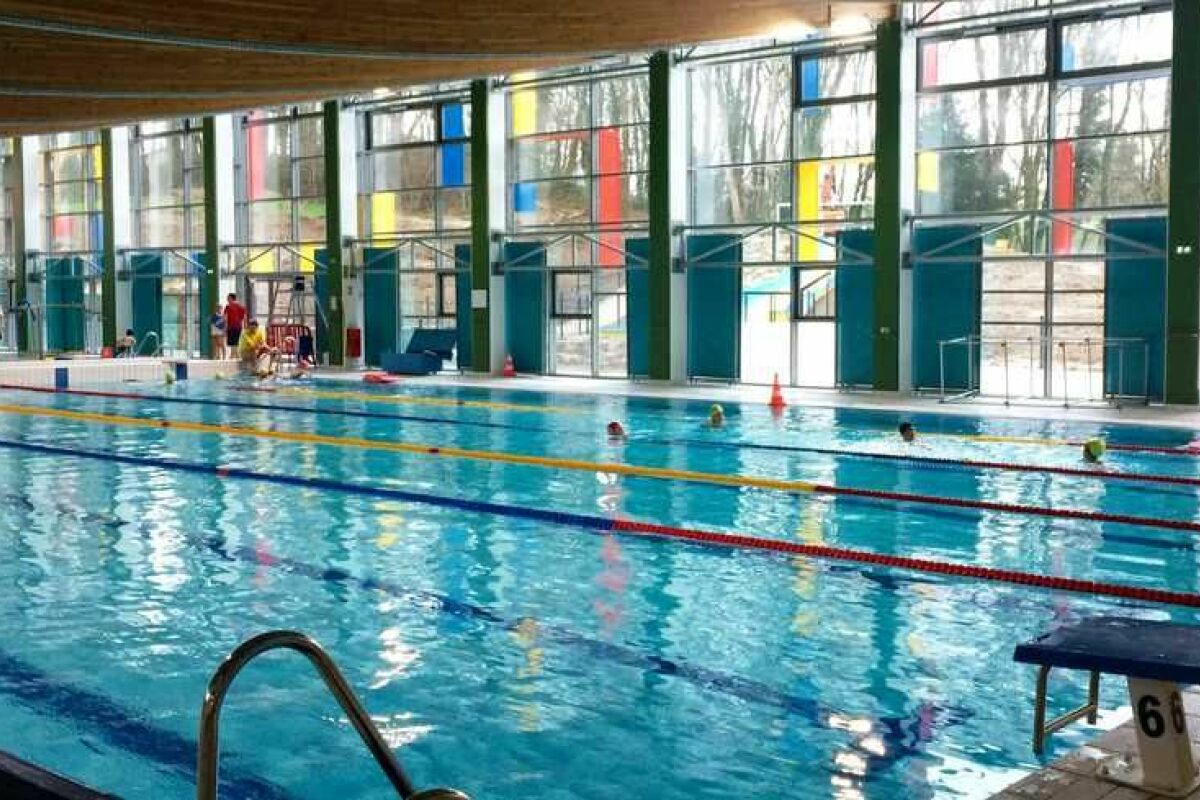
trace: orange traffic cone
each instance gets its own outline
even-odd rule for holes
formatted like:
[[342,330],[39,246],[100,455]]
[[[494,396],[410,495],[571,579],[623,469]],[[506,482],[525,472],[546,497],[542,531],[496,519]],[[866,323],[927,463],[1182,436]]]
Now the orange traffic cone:
[[516,377],[516,371],[513,359],[510,353],[506,357],[502,372],[502,376],[507,377]]
[[783,398],[778,374],[776,373],[774,377],[771,393],[768,405],[773,409],[781,409],[787,405]]

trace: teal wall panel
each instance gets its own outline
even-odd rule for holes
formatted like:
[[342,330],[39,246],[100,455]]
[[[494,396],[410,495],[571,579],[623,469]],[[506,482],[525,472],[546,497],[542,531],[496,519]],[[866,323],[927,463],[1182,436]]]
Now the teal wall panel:
[[[1128,241],[1109,238],[1107,246],[1109,254],[1122,254],[1127,258],[1105,260],[1105,337],[1144,339],[1149,346],[1148,361],[1146,348],[1142,346],[1126,347],[1123,357],[1116,348],[1105,349],[1105,391],[1112,394],[1137,395],[1148,393],[1152,399],[1162,400],[1164,388],[1164,342],[1166,323],[1166,269],[1167,219],[1157,218],[1111,219],[1106,222],[1106,233]],[[1140,243],[1165,253],[1161,256],[1146,253],[1134,243]],[[1128,254],[1140,254],[1144,257],[1129,259]]]
[[64,257],[46,260],[44,273],[46,305],[44,310],[46,330],[46,351],[53,352],[83,351],[85,347],[85,319],[84,308],[86,264],[81,258]]
[[505,271],[505,323],[507,347],[518,371],[532,373],[545,373],[545,349],[547,320],[546,305],[546,256],[543,242],[508,242],[504,248],[504,259],[506,263],[519,260],[519,266]]
[[163,256],[158,253],[143,253],[131,256],[130,261],[131,297],[131,325],[139,342],[151,331],[157,333],[161,342],[163,335],[163,301],[162,292]]
[[737,381],[740,373],[740,330],[742,274],[740,268],[727,266],[705,267],[703,263],[738,264],[742,258],[742,245],[738,236],[725,234],[703,234],[688,237],[686,243],[688,267],[688,373],[690,377]]
[[397,303],[398,257],[394,249],[366,248],[364,254],[363,289],[363,343],[364,357],[368,366],[379,367],[382,353],[401,352],[399,337],[399,319]]
[[[915,388],[937,388],[940,382],[939,341],[980,334],[981,270],[980,260],[982,244],[979,226],[949,225],[936,227],[920,227],[914,231],[912,241],[913,263],[913,383]],[[946,388],[958,391],[978,388],[978,349],[972,349],[969,362],[966,348],[960,346],[946,350]],[[934,263],[922,261],[923,254],[938,260]]]
[[329,323],[328,314],[329,282],[327,270],[328,264],[328,248],[320,248],[314,252],[313,259],[316,263],[313,278],[313,290],[317,307],[318,308],[314,334],[314,348],[319,361],[322,355],[329,353]]
[[627,317],[627,354],[629,375],[635,377],[647,377],[650,370],[650,301],[649,297],[650,275],[648,260],[650,253],[650,243],[648,238],[628,238],[625,242],[626,257]]
[[472,328],[471,283],[471,244],[459,244],[454,247],[455,265],[456,319],[457,343],[456,360],[461,370],[472,366]]
[[[837,347],[836,381],[839,385],[860,386],[873,386],[875,373],[874,351],[875,343],[875,270],[873,264],[838,265],[836,279],[836,325]],[[837,234],[838,262],[862,260],[856,254],[875,256],[875,233],[868,230],[846,230]]]

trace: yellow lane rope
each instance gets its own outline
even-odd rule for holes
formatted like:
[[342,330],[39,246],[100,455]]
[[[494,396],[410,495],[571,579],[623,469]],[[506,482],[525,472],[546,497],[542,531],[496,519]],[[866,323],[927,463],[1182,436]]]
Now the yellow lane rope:
[[370,402],[416,405],[482,408],[498,410],[551,413],[582,413],[585,409],[573,407],[555,406],[546,406],[485,401],[463,400],[423,396],[376,394],[363,392],[322,390],[291,388],[279,388],[276,393],[281,394],[328,399],[360,400]]
[[497,463],[505,463],[599,473],[605,473],[741,487],[750,487],[795,493],[816,491],[818,487],[815,483],[753,476],[730,475],[608,462],[591,462],[585,460],[527,455],[503,452],[385,441],[351,437],[340,437],[311,433],[272,430],[186,421],[139,418],[53,408],[8,404],[0,404],[0,413],[32,417],[43,417],[120,426],[215,434],[319,445],[437,456]]

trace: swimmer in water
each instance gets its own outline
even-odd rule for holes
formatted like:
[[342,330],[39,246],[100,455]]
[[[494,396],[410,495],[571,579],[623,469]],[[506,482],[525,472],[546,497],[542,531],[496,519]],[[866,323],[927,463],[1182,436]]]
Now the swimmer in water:
[[1082,444],[1082,453],[1083,459],[1089,463],[1096,464],[1101,462],[1106,448],[1106,444],[1104,440],[1097,437],[1089,439]]
[[625,429],[621,422],[615,420],[609,422],[606,429],[609,437],[613,439],[622,439],[626,438],[627,434]]
[[725,415],[722,406],[718,404],[713,404],[710,408],[708,420],[708,426],[712,428],[718,428],[723,427],[725,420]]
[[907,443],[911,443],[915,441],[916,437],[915,427],[908,421],[900,423],[898,427],[898,432],[903,441]]

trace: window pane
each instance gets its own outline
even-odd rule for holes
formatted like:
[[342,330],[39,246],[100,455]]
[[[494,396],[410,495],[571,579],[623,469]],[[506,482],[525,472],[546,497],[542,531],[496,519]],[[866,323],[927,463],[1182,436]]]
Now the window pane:
[[399,150],[377,153],[372,156],[374,172],[374,187],[376,191],[396,189],[426,188],[435,186],[436,146],[406,148]]
[[89,161],[90,149],[75,149],[63,151],[50,152],[50,175],[44,177],[46,181],[82,180],[90,177],[89,170]]
[[985,262],[982,271],[983,292],[1024,290],[1031,291],[1045,291],[1045,263],[1040,261],[1020,262]]
[[649,117],[648,104],[648,76],[633,76],[597,82],[597,95],[596,126],[604,126],[648,122]]
[[265,201],[253,202],[248,205],[248,212],[251,243],[260,243],[291,241],[291,213],[292,203],[286,200],[281,201]]
[[873,215],[874,189],[874,162],[872,158],[859,157],[815,162],[804,162],[797,165],[796,192],[797,196],[793,214],[796,219],[848,220],[870,219]]
[[323,118],[317,117],[313,118],[304,118],[296,121],[298,157],[309,156],[322,156],[324,151]]
[[1053,320],[1056,325],[1065,323],[1102,324],[1104,319],[1104,294],[1100,291],[1090,291],[1086,292],[1055,292],[1053,296]]
[[50,249],[56,252],[90,250],[89,232],[91,216],[84,214],[64,216],[55,216],[50,219]]
[[[796,313],[803,318],[834,318],[836,311],[836,269],[819,270],[805,269],[797,277],[797,293],[798,299]],[[790,299],[789,295],[783,295],[784,298]]]
[[438,309],[436,299],[436,282],[438,277],[435,273],[427,272],[410,272],[403,275],[401,279],[401,312],[404,316],[421,317],[437,317]]
[[[648,219],[648,175],[641,173],[600,179],[599,198],[601,207],[598,222],[604,223],[620,221],[642,221]],[[620,205],[619,212],[614,209],[611,213],[606,213],[607,209],[606,203],[610,186],[619,190]]]
[[325,174],[323,158],[307,158],[297,162],[298,184],[297,197],[323,197],[325,193]]
[[918,154],[917,174],[918,188],[918,209],[920,213],[948,213],[1038,209],[1045,206],[1047,147],[1036,144],[1027,144],[946,152],[929,152]]
[[790,156],[789,115],[792,104],[791,75],[791,58],[782,57],[700,67],[691,72],[691,98],[692,160],[693,165],[741,164],[785,160]]
[[596,131],[596,141],[597,155],[595,168],[597,174],[644,171],[648,170],[648,126],[637,125],[628,127],[601,129]]
[[1169,128],[1169,78],[1165,77],[1082,83],[1060,86],[1056,97],[1055,116],[1055,134],[1057,138],[1162,130]]
[[1045,316],[1045,294],[1041,292],[1010,292],[1001,294],[986,293],[983,295],[982,314],[982,323],[1041,323]]
[[511,188],[515,225],[528,226],[566,224],[585,224],[590,221],[591,209],[591,200],[588,181],[584,179],[557,180],[514,184]]
[[801,59],[799,76],[800,96],[802,102],[834,98],[874,94],[876,86],[876,57],[872,50],[818,58]]
[[563,134],[516,139],[513,143],[514,167],[514,180],[519,182],[533,179],[582,176],[591,173],[590,149],[588,145],[589,132],[574,132]]
[[553,275],[554,293],[554,314],[559,315],[591,315],[591,278],[590,273],[557,273]]
[[433,108],[420,108],[394,112],[371,114],[372,145],[377,146],[427,142],[431,142],[435,139],[436,129]]
[[470,136],[471,128],[471,106],[466,103],[443,103],[441,107],[441,140],[448,141],[465,139]]
[[190,238],[186,244],[191,247],[203,247],[206,233],[204,209],[202,206],[192,206],[187,209],[189,222],[189,234]]
[[1048,0],[971,0],[967,2],[960,0],[949,2],[942,0],[925,0],[917,3],[915,17],[927,24],[963,18],[1023,10],[1048,5]]
[[169,136],[142,141],[142,148],[139,203],[142,208],[169,205],[179,205],[185,203],[183,184],[183,161],[184,143],[179,137]]
[[322,241],[326,238],[326,226],[325,203],[324,198],[309,198],[298,201],[299,215],[299,223],[298,240],[307,242]]
[[925,95],[918,98],[917,148],[922,149],[1010,143],[1047,139],[1047,84],[1037,83],[977,90],[968,90]]
[[141,211],[138,215],[139,224],[138,241],[141,246],[150,247],[181,247],[187,244],[186,237],[187,214],[185,208],[177,207],[175,208],[149,209]]
[[1172,16],[1170,11],[1110,18],[1067,25],[1062,29],[1062,47],[1061,64],[1064,71],[1081,70],[1170,60],[1172,55]]
[[93,193],[94,183],[87,181],[78,181],[74,182],[55,184],[52,188],[51,208],[54,214],[70,214],[83,213],[88,210],[88,199]]
[[1103,262],[1055,262],[1053,265],[1054,285],[1055,290],[1091,290],[1098,291],[1103,290],[1105,283],[1105,266]]
[[400,192],[395,194],[395,222],[392,231],[396,232],[409,231],[430,231],[435,229],[435,191],[431,189]]
[[1056,171],[1063,171],[1072,176],[1073,197],[1055,197],[1055,207],[1087,208],[1099,206],[1165,204],[1167,199],[1169,148],[1168,133],[1098,138],[1058,144],[1056,148]]
[[1046,32],[1044,28],[1033,28],[965,38],[940,39],[922,42],[920,55],[922,88],[947,86],[1044,74],[1046,70]]
[[441,302],[439,310],[440,315],[444,316],[453,317],[457,315],[456,298],[456,284],[455,275],[439,275],[440,298]]
[[791,184],[789,177],[790,164],[743,167],[712,168],[694,171],[693,180],[694,219],[697,224],[732,224],[783,220],[790,216],[791,202],[789,195]]
[[247,130],[246,168],[247,198],[252,201],[288,197],[292,196],[291,148],[287,124],[272,124],[268,125],[252,125]]
[[512,132],[513,136],[587,128],[590,124],[589,99],[589,86],[585,83],[577,83],[515,90],[510,96]]
[[441,227],[447,230],[469,229],[471,223],[470,189],[446,189],[439,192],[439,199]]
[[863,102],[801,108],[798,112],[796,123],[797,150],[796,157],[802,159],[856,155],[871,153],[874,148],[875,124],[875,103]]

